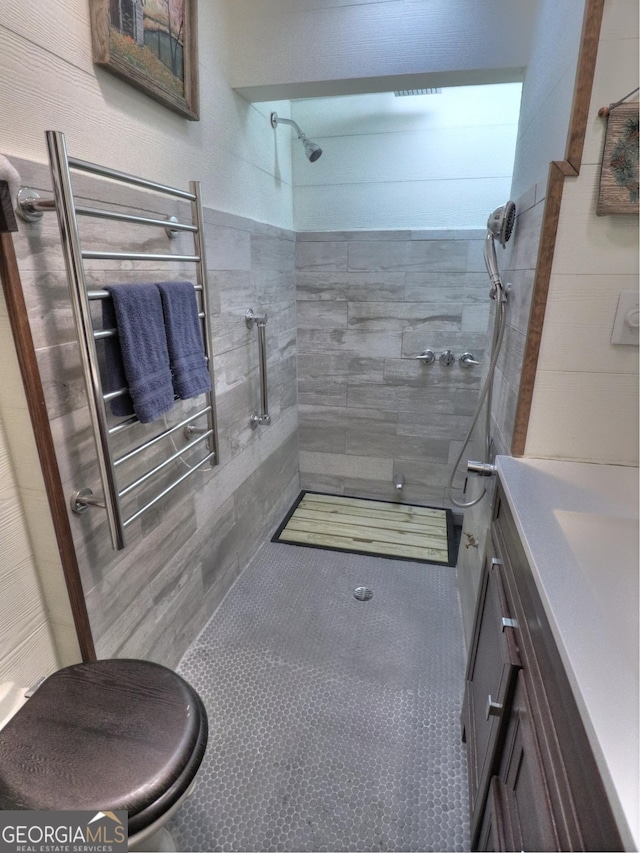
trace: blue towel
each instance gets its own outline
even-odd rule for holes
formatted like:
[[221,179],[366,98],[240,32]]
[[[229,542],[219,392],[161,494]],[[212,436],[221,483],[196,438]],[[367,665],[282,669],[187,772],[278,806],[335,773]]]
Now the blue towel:
[[[124,371],[124,366],[118,337],[104,338],[104,350],[105,372],[104,390],[108,393],[115,391],[127,386],[127,381]],[[130,416],[134,414],[133,403],[129,392],[110,401],[111,412],[116,416]],[[102,325],[104,329],[116,328],[116,318],[112,297],[102,300]]]
[[211,383],[203,346],[200,320],[198,316],[198,307],[193,284],[186,282],[164,282],[156,284],[161,296],[168,349],[173,381],[174,392],[181,400],[196,397],[211,390]]
[[[121,284],[105,286],[112,298],[103,300],[103,321],[106,326],[113,326],[113,319],[118,332],[119,346],[108,347],[105,354],[107,371],[107,391],[116,390],[124,385],[128,385],[130,399],[118,398],[112,402],[112,413],[117,414],[131,414],[133,410],[141,423],[152,422],[174,406],[174,398],[162,307],[159,291],[155,284]],[[112,339],[107,339],[107,343],[116,342]]]

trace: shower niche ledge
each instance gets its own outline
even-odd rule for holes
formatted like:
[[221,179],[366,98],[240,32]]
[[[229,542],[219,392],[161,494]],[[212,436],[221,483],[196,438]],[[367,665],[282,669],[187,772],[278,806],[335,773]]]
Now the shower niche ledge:
[[[466,678],[462,724],[469,760],[472,850],[638,850],[638,675],[637,642],[638,619],[624,620],[619,598],[637,601],[637,469],[498,457],[499,482],[494,504],[490,538],[484,565]],[[592,548],[575,518],[583,513],[601,543],[604,528],[614,531],[608,547]],[[635,545],[631,545],[630,529],[634,528]]]

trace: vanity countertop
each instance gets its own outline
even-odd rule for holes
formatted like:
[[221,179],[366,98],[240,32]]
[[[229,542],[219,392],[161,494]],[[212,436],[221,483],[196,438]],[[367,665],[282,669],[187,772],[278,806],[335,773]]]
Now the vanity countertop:
[[638,468],[499,456],[495,462],[548,618],[625,843],[628,849],[640,849],[639,695],[639,637]]

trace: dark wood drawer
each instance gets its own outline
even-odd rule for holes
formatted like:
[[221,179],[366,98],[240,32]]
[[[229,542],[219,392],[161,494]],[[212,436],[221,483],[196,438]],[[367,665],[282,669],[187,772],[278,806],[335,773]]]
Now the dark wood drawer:
[[511,702],[517,673],[520,667],[520,659],[510,623],[511,618],[501,571],[502,560],[491,550],[487,556],[480,592],[480,600],[467,670],[465,695],[466,737],[475,746],[470,753],[469,771],[472,824],[472,833],[476,832],[481,820],[490,780],[495,770],[499,748]]
[[[463,727],[469,759],[472,850],[620,850],[624,849],[578,708],[509,507],[499,486],[496,494],[490,540],[482,577],[467,672],[463,710]],[[488,694],[496,703],[494,719],[486,717]]]

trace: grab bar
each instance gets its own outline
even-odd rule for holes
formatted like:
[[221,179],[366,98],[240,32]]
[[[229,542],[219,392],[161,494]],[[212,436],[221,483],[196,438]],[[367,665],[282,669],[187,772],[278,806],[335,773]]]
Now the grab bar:
[[256,315],[252,309],[247,309],[245,316],[246,325],[250,329],[254,325],[258,327],[259,347],[259,363],[261,390],[261,407],[260,412],[253,412],[250,417],[250,423],[252,430],[263,424],[267,426],[271,424],[271,418],[268,412],[267,371],[266,342],[266,332],[267,314]]

